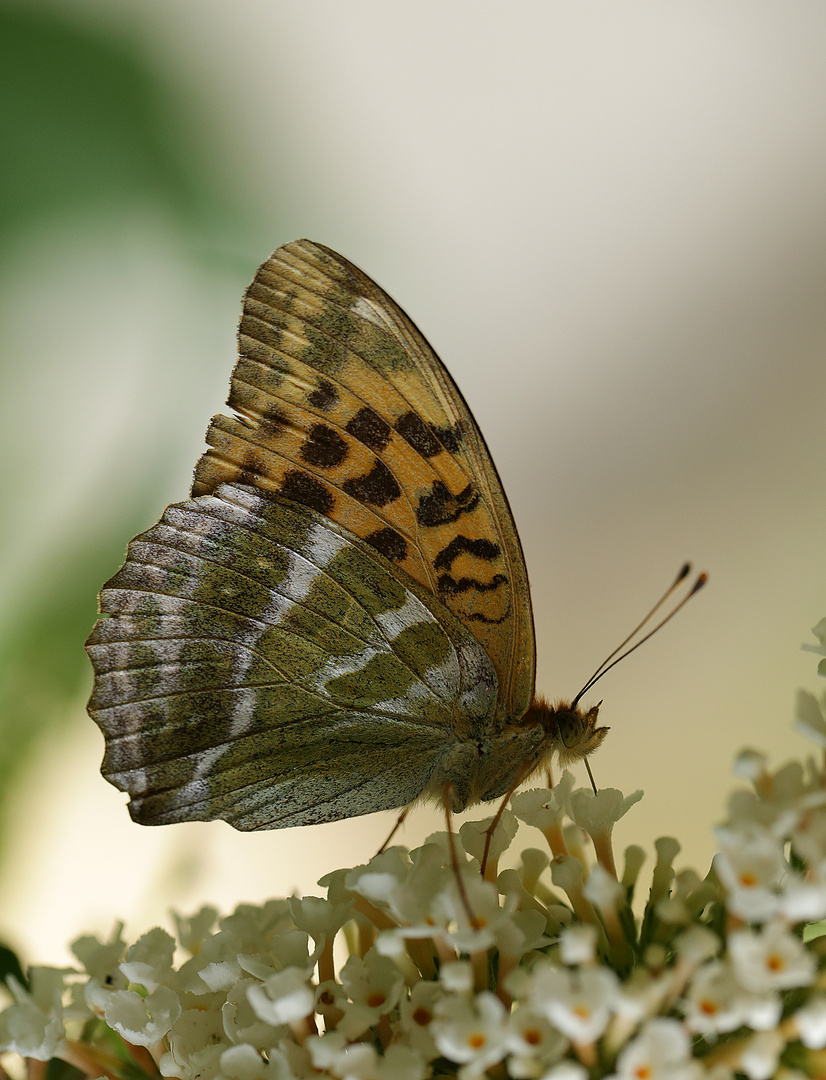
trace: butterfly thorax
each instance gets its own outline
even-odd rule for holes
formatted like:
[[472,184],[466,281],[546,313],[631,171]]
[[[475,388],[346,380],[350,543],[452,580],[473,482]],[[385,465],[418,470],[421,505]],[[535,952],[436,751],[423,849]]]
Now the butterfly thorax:
[[422,793],[423,798],[438,802],[444,800],[445,784],[449,785],[452,807],[457,813],[476,803],[499,798],[538,771],[549,767],[554,756],[562,768],[586,757],[600,746],[608,731],[607,727],[596,727],[599,705],[586,711],[567,701],[550,702],[535,697],[526,713],[519,720],[493,714],[485,725],[477,724],[472,731],[464,725],[456,730],[457,740],[449,751],[442,756]]

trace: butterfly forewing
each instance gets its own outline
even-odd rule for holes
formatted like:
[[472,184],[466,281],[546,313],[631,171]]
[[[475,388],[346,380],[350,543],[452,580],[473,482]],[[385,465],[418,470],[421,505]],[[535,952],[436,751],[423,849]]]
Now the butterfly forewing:
[[239,482],[310,507],[360,537],[440,600],[479,640],[498,674],[500,704],[507,715],[519,719],[529,705],[534,679],[534,641],[527,577],[519,541],[504,492],[480,432],[452,379],[412,322],[376,284],[341,256],[307,240],[282,247],[262,265],[245,297],[239,336],[239,358],[232,380],[229,402],[237,416],[215,417],[206,437],[210,447],[197,466],[192,495],[209,494],[223,482]]

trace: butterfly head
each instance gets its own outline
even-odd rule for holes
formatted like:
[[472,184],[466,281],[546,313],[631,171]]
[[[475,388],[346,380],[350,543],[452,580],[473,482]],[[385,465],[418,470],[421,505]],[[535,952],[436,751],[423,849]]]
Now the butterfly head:
[[562,701],[552,704],[539,696],[533,700],[526,718],[541,725],[545,733],[546,744],[556,755],[560,766],[565,767],[585,758],[599,748],[609,731],[608,727],[596,727],[600,703],[586,711],[571,703]]

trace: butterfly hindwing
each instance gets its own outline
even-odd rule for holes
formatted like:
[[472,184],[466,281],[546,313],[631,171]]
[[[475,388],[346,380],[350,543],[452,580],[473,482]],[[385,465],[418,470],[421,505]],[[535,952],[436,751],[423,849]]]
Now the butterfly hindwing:
[[101,618],[87,644],[97,675],[90,711],[107,738],[103,774],[131,796],[132,817],[147,824],[222,817],[243,830],[304,824],[404,805],[422,793],[463,739],[493,732],[501,722],[495,670],[483,648],[458,619],[366,542],[306,506],[224,484],[213,494],[169,507],[157,525],[132,541],[125,564],[101,592]]

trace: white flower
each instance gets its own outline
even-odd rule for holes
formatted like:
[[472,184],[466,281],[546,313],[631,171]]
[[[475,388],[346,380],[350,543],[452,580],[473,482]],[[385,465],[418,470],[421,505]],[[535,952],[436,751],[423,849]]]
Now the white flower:
[[480,1073],[503,1058],[507,1049],[505,1040],[507,1029],[505,1009],[497,997],[490,992],[482,992],[471,1000],[454,996],[442,998],[436,1005],[436,1016],[431,1026],[431,1031],[439,1051],[451,1061],[460,1064],[471,1064],[474,1068],[464,1075],[471,1075],[473,1071]]
[[[430,918],[434,926],[439,928],[447,941],[460,953],[469,953],[489,949],[496,941],[496,932],[501,924],[507,924],[511,913],[500,905],[500,897],[495,886],[481,878],[478,872],[461,871],[465,897],[460,892],[455,875],[451,875],[445,887],[433,897],[430,907]],[[473,918],[471,923],[468,913],[468,907]]]
[[751,1080],[769,1080],[776,1075],[780,1056],[785,1046],[785,1041],[780,1033],[775,1031],[757,1033],[747,1039],[739,1055],[738,1069]]
[[563,963],[569,965],[578,965],[592,963],[596,957],[596,946],[598,938],[598,931],[596,926],[589,924],[576,924],[562,930],[559,937],[560,957]]
[[221,1074],[229,1080],[258,1080],[267,1075],[266,1066],[259,1052],[251,1045],[242,1043],[231,1047],[223,1051],[220,1055],[220,1066]]
[[518,874],[524,889],[533,897],[536,892],[536,886],[542,873],[549,865],[550,857],[547,851],[537,848],[527,848],[521,850],[519,854],[521,865]]
[[223,1030],[228,1041],[234,1045],[248,1043],[260,1051],[269,1049],[286,1029],[282,1026],[274,1025],[258,1018],[248,998],[248,991],[251,987],[261,985],[256,979],[242,979],[231,988],[221,1009]]
[[591,869],[584,883],[583,892],[586,898],[590,901],[601,911],[616,911],[625,904],[625,891],[621,883],[616,880],[602,865],[596,864]]
[[526,1002],[537,1012],[547,1017],[559,1031],[576,1043],[590,1043],[600,1037],[619,1001],[619,979],[611,969],[594,967],[570,970],[545,965],[536,968],[530,975]]
[[680,844],[674,837],[662,836],[655,840],[655,848],[657,855],[657,860],[653,871],[650,898],[652,902],[657,902],[669,893],[674,879],[673,863],[680,850]]
[[737,915],[747,922],[761,922],[773,917],[778,909],[778,893],[781,879],[787,868],[781,844],[771,831],[753,822],[748,822],[738,827],[723,827],[716,829],[721,849],[714,859],[714,867],[722,883],[729,893],[728,906]]
[[814,995],[800,1008],[794,1014],[794,1021],[802,1043],[809,1049],[823,1049],[826,1045],[826,998],[822,995]]
[[824,715],[824,708],[814,695],[803,690],[799,690],[797,697],[796,716],[795,727],[804,735],[821,747],[826,747],[826,719]]
[[220,1055],[226,1047],[222,1019],[223,998],[216,994],[211,1000],[199,995],[197,1007],[184,1008],[167,1035],[168,1051],[161,1055],[159,1066],[162,1075],[183,1078],[214,1075],[220,1068]]
[[741,1026],[744,1021],[747,1002],[745,994],[730,965],[723,961],[715,960],[704,965],[695,974],[688,987],[683,1005],[686,1023],[691,1031],[704,1035],[730,1032]]
[[569,1044],[567,1039],[551,1025],[547,1019],[528,1007],[523,1006],[515,1009],[510,1015],[505,1036],[505,1044],[509,1054],[508,1063],[508,1074],[512,1077],[536,1077],[542,1070],[542,1066],[558,1060],[566,1050]]
[[550,865],[551,877],[554,885],[565,892],[570,896],[579,894],[582,888],[583,870],[583,865],[579,858],[572,855],[562,855],[554,858]]
[[315,1070],[342,1080],[423,1080],[428,1072],[427,1065],[421,1054],[409,1047],[392,1045],[380,1056],[374,1047],[366,1043],[348,1043],[338,1031],[320,1036],[312,1036],[307,1042]]
[[316,943],[333,937],[352,915],[353,901],[336,905],[326,899],[314,896],[298,897],[293,896],[288,901],[291,914],[297,928],[309,934]]
[[797,938],[780,922],[766,924],[758,933],[746,928],[732,932],[728,939],[728,946],[737,978],[743,987],[758,994],[767,991],[810,985],[816,975],[816,966],[813,956]]
[[[493,821],[491,817],[486,819],[465,821],[460,828],[459,833],[464,850],[481,864],[488,837],[488,831]],[[488,853],[488,862],[495,867],[501,855],[509,846],[516,835],[519,821],[511,810],[506,809],[502,814],[490,841]]]
[[826,656],[826,618],[820,620],[816,626],[812,629],[812,633],[819,639],[820,647],[809,644],[802,645],[803,650],[812,652],[822,656]]
[[568,797],[575,784],[573,775],[565,769],[562,776],[553,788],[538,788],[519,791],[512,797],[510,806],[516,817],[527,824],[538,828],[547,835],[554,827],[561,827],[567,812]]
[[569,812],[573,821],[590,836],[610,836],[614,826],[643,796],[643,792],[639,789],[626,797],[618,789],[602,788],[595,794],[588,789],[582,788],[572,792],[569,802]]
[[118,966],[129,982],[139,984],[149,991],[156,989],[171,973],[175,943],[173,937],[160,928],[154,928],[146,933],[133,945],[127,950],[126,957]]
[[393,847],[374,856],[367,865],[358,867],[348,872],[344,880],[347,888],[363,896],[373,903],[389,904],[393,893],[397,886],[407,880],[411,873],[412,865],[408,853],[400,847]]
[[182,948],[194,955],[199,951],[203,943],[210,934],[218,919],[218,909],[206,904],[195,913],[189,916],[183,916],[173,910],[171,916],[175,924],[177,938]]
[[817,869],[819,879],[823,879],[823,873],[820,868],[826,858],[826,812],[820,807],[807,811],[801,812],[791,832],[792,848],[798,856],[810,864],[810,868]]
[[553,1066],[541,1075],[541,1080],[588,1080],[589,1073],[585,1067],[576,1062],[570,1061],[563,1061],[558,1064]]
[[646,859],[646,854],[645,850],[641,845],[631,844],[625,849],[625,868],[622,877],[623,883],[628,889],[633,889],[637,881],[643,865]]
[[703,926],[693,925],[683,930],[676,939],[675,944],[676,950],[681,960],[691,964],[699,965],[715,956],[720,948],[720,940],[714,932]]
[[430,1073],[427,1062],[419,1052],[412,1048],[399,1045],[390,1045],[381,1056],[373,1046],[368,1047],[369,1054],[365,1055],[357,1067],[351,1067],[346,1077],[352,1076],[353,1080],[424,1080]]
[[325,1019],[325,1027],[329,1030],[333,1028],[338,1017],[342,1014],[345,1007],[348,1003],[347,996],[342,986],[335,979],[322,981],[316,988],[315,997],[315,1011]]
[[281,1041],[277,1047],[271,1047],[268,1051],[269,1065],[265,1075],[269,1080],[292,1080],[319,1080],[317,1072],[314,1068],[309,1047],[309,1039],[303,1045],[287,1039]]
[[84,936],[76,939],[70,948],[90,977],[83,987],[84,1000],[98,1016],[102,1013],[107,993],[114,989],[124,989],[127,985],[127,978],[120,969],[119,964],[127,947],[121,936],[123,924],[118,922],[113,931],[111,941],[103,943],[93,936]]
[[199,952],[183,964],[177,974],[177,986],[179,990],[198,995],[222,991],[226,992],[243,974],[238,958],[241,945],[240,939],[234,933],[222,930],[205,940]]
[[400,1026],[404,1042],[420,1051],[429,1060],[437,1056],[437,1048],[429,1028],[435,1016],[436,1004],[443,995],[443,988],[437,983],[426,981],[418,981],[412,986],[409,997],[403,997],[400,1006]]
[[689,1036],[678,1021],[666,1018],[652,1018],[644,1025],[638,1036],[625,1046],[618,1056],[617,1062],[616,1077],[625,1080],[639,1080],[642,1076],[648,1080],[690,1080],[703,1075],[703,1070],[691,1057],[691,1048]]
[[284,932],[272,934],[268,940],[259,939],[256,951],[249,953],[238,953],[232,961],[236,961],[242,970],[263,981],[276,971],[292,967],[300,968],[309,976],[324,946],[324,938],[320,938],[313,952],[309,952],[309,934],[303,930],[285,930]]
[[757,1031],[767,1031],[775,1028],[780,1021],[782,1010],[782,999],[779,993],[773,992],[764,992],[757,994],[746,994],[744,1001],[744,1022]]
[[[454,880],[449,854],[440,844],[431,841],[410,853],[411,864],[405,877],[392,883],[389,876],[380,882],[373,876],[367,878],[367,887],[370,894],[366,898],[374,902],[381,896],[394,918],[404,929],[396,932],[407,937],[430,937],[441,928],[434,925],[431,913],[431,906],[435,897]],[[352,877],[348,874],[345,880],[354,882],[352,886],[357,892],[361,876]]]
[[220,920],[220,929],[232,935],[232,939],[238,943],[238,952],[260,949],[263,941],[270,939],[275,940],[283,933],[295,930],[288,901],[283,898],[272,898],[259,905],[244,903],[238,905],[234,911]]
[[115,990],[110,993],[104,1009],[104,1016],[108,1025],[122,1035],[127,1042],[142,1046],[152,1046],[168,1033],[181,1013],[181,1006],[177,994],[169,987],[161,985],[144,997],[132,990]]
[[256,1016],[268,1024],[276,1026],[297,1021],[312,1013],[315,1001],[315,990],[308,985],[306,972],[300,968],[288,968],[270,975],[264,982],[252,982],[247,989],[247,999]]
[[616,1014],[625,1021],[622,1029],[630,1031],[646,1018],[655,1015],[664,1001],[673,994],[673,968],[666,968],[657,975],[639,967],[622,986],[616,1005]]
[[342,1005],[344,1015],[336,1026],[349,1038],[356,1038],[377,1022],[381,1016],[391,1011],[398,1003],[403,987],[403,978],[392,960],[370,949],[363,958],[356,955],[349,956],[341,971],[341,983],[350,1000]]
[[106,985],[112,985],[112,980],[117,976],[119,963],[126,949],[126,945],[122,938],[123,923],[119,922],[114,927],[110,941],[105,943],[90,935],[85,935],[72,942],[71,949],[89,976]]
[[767,759],[765,753],[749,748],[743,748],[735,757],[732,768],[733,774],[756,783],[767,774]]
[[[544,913],[534,910],[515,910],[512,915],[510,921],[502,924],[497,930],[497,943],[501,951],[511,956],[518,956],[535,949],[539,949],[549,944],[551,940],[544,933],[547,928],[547,917]],[[507,940],[506,929],[512,931],[512,940]]]
[[446,990],[458,993],[469,993],[473,988],[473,970],[469,961],[461,960],[448,962],[442,965],[439,972],[439,979]]
[[61,1001],[65,972],[57,969],[39,967],[29,970],[30,992],[22,986],[12,974],[7,977],[9,987],[16,1001],[0,1014],[0,1048],[42,1061],[47,1061],[58,1054],[65,1044],[65,1034]]

